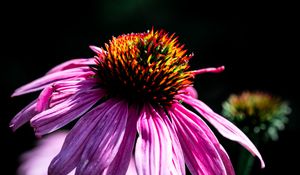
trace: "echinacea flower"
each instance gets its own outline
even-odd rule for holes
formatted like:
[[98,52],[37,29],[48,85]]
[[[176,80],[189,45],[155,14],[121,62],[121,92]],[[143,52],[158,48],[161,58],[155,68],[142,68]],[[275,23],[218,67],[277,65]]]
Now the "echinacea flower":
[[223,115],[233,122],[240,126],[247,134],[253,137],[258,135],[264,143],[270,139],[274,141],[278,140],[278,131],[283,130],[288,122],[287,114],[288,115],[292,112],[287,102],[269,93],[260,91],[244,91],[239,94],[232,94],[223,104]]
[[193,86],[194,77],[199,74],[207,72],[221,72],[224,67],[189,70],[188,62],[193,55],[187,53],[174,35],[170,35],[162,30],[157,32],[152,29],[148,32],[127,34],[112,38],[104,48],[90,47],[97,55],[93,58],[85,59],[76,59],[68,61],[51,69],[46,75],[16,90],[12,96],[20,95],[35,91],[42,90],[38,98],[31,103],[15,116],[10,126],[15,130],[29,120],[38,137],[52,132],[75,120],[76,123],[67,136],[60,152],[51,162],[48,172],[52,175],[64,175],[76,168],[76,174],[125,174],[133,157],[136,170],[138,174],[185,174],[185,164],[192,174],[234,174],[234,170],[228,155],[206,123],[195,113],[185,107],[183,103],[191,106],[218,130],[225,137],[238,142],[261,160],[261,167],[264,167],[263,159],[253,143],[235,125],[216,113],[205,104],[197,99],[197,94]]
[[[248,137],[252,139],[257,146],[262,146],[270,140],[270,139],[274,141],[278,140],[278,131],[284,129],[288,121],[287,115],[290,114],[291,110],[287,102],[281,100],[280,98],[270,94],[270,93],[259,91],[244,91],[239,94],[231,94],[227,100],[222,105],[223,109],[222,114],[244,131]],[[254,159],[249,153],[244,150],[241,150],[238,157],[237,168],[236,170],[238,174],[245,175],[251,174],[252,168],[254,164]]]

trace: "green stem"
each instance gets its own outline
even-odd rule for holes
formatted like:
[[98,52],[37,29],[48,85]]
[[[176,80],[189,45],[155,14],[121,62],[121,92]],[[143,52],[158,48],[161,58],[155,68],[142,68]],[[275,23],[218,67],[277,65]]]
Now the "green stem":
[[[237,175],[248,175],[250,174],[252,169],[253,169],[254,160],[255,160],[254,156],[247,150],[243,148],[241,148],[240,154],[238,158],[237,169]],[[254,145],[258,146],[260,141],[259,139],[260,137],[256,135],[256,136],[253,134],[249,134],[249,138],[251,138],[251,139],[254,144]]]
[[254,161],[254,157],[246,150],[244,149],[242,150],[241,150],[238,161],[237,171],[237,175],[249,175],[251,172],[253,165]]

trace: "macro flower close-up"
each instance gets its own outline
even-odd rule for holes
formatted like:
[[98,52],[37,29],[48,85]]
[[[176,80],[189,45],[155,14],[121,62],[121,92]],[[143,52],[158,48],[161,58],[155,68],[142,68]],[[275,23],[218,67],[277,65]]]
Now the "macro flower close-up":
[[[262,156],[254,145],[244,133],[233,124],[222,116],[216,113],[208,106],[198,99],[197,93],[193,86],[195,76],[204,73],[218,73],[224,70],[223,66],[212,68],[206,68],[195,70],[190,70],[189,63],[194,54],[188,54],[183,45],[179,43],[177,37],[162,30],[151,30],[146,32],[125,34],[113,38],[102,47],[90,46],[91,50],[95,52],[95,56],[91,58],[72,59],[57,66],[48,71],[45,75],[15,90],[12,96],[17,96],[37,91],[41,91],[38,97],[16,115],[9,125],[14,131],[29,121],[37,137],[51,133],[71,123],[75,123],[67,135],[60,151],[52,160],[48,169],[48,175],[64,175],[74,170],[76,174],[126,174],[130,163],[133,162],[137,174],[186,174],[186,168],[192,174],[230,175],[235,173],[229,156],[206,122],[210,123],[223,136],[240,144],[260,160],[262,169],[265,165]],[[193,110],[186,107],[191,106]]]

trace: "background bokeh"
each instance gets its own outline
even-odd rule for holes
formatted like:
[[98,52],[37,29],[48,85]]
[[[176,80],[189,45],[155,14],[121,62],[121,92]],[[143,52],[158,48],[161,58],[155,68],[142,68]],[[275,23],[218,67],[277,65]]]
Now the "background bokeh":
[[[199,93],[199,98],[213,108],[216,112],[221,113],[221,103],[226,100],[231,93],[238,93],[244,90],[261,90],[271,93],[288,101],[293,111],[289,117],[290,121],[286,129],[280,133],[278,142],[272,142],[263,147],[259,147],[266,163],[266,168],[261,170],[257,161],[254,167],[253,174],[269,175],[278,174],[292,174],[298,170],[298,164],[295,160],[299,157],[299,118],[298,79],[297,72],[299,67],[296,63],[297,56],[295,54],[297,40],[295,38],[296,11],[294,5],[290,4],[260,2],[256,4],[251,2],[239,3],[216,3],[207,4],[200,1],[148,0],[89,0],[81,2],[69,1],[41,1],[37,2],[29,1],[11,1],[1,6],[1,50],[0,87],[1,107],[0,114],[1,170],[7,174],[14,174],[18,165],[18,158],[22,152],[32,148],[36,139],[32,130],[28,124],[13,133],[8,127],[10,119],[36,97],[37,93],[11,98],[10,96],[16,88],[41,76],[52,67],[71,58],[93,57],[93,52],[89,49],[89,45],[103,46],[113,36],[117,36],[124,33],[143,32],[154,27],[154,29],[164,29],[170,33],[176,33],[180,42],[185,44],[186,48],[195,55],[191,61],[192,68],[200,68],[225,65],[226,69],[222,74],[204,74],[197,77],[195,85]],[[236,143],[223,139],[219,134],[218,136],[233,160],[236,161]]]

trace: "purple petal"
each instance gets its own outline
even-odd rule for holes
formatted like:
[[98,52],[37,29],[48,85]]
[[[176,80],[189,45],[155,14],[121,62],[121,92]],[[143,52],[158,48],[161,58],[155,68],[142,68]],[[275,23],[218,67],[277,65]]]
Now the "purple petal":
[[185,175],[185,162],[183,152],[177,135],[172,123],[166,114],[163,110],[159,110],[159,113],[166,125],[169,133],[170,133],[170,136],[172,144],[172,164],[170,168],[170,173],[175,175],[178,174]]
[[200,69],[191,71],[191,72],[193,75],[197,75],[205,73],[219,73],[223,71],[224,71],[225,67],[223,66],[219,66],[221,67],[215,67],[217,68],[213,67]]
[[97,54],[100,59],[104,58],[105,56],[105,51],[102,49],[98,47],[94,46],[89,46],[90,48],[91,49]]
[[136,145],[135,152],[135,157],[138,174],[150,175],[155,174],[170,174],[170,167],[172,163],[172,146],[170,136],[167,128],[164,122],[159,114],[155,112],[151,106],[146,104],[143,109],[140,117],[137,123],[137,128],[139,135]]
[[93,88],[97,82],[98,80],[94,78],[93,79],[79,80],[69,80],[57,82],[52,85],[55,90],[52,94],[50,101],[49,107],[51,108],[56,105],[61,103],[67,99],[74,94],[78,93],[80,91],[84,90],[86,91]]
[[51,99],[50,100],[49,108],[52,108],[57,105],[61,103],[62,103],[68,99],[76,93],[77,92],[69,92],[65,93],[59,92],[54,92],[52,95]]
[[86,67],[86,66],[95,64],[95,62],[93,58],[89,59],[75,59],[67,61],[56,66],[49,71],[48,70],[47,74],[51,74],[57,72],[65,70],[70,69],[81,67]]
[[97,101],[101,99],[104,94],[102,93],[104,92],[99,89],[95,89],[91,90],[79,92],[65,101],[53,107],[38,114],[31,119],[31,124],[35,129],[35,133],[38,137],[39,136],[52,132],[58,129],[79,117],[89,110]]
[[137,172],[135,161],[134,157],[132,156],[130,160],[130,162],[127,170],[126,175],[138,175]]
[[262,169],[264,166],[265,168],[265,164],[261,156],[261,155],[255,146],[244,133],[233,124],[221,116],[216,113],[205,104],[202,102],[198,100],[188,96],[184,95],[180,95],[185,103],[189,104],[190,105],[194,108],[204,117],[225,137],[231,140],[239,142],[241,145],[245,147],[248,151],[252,153],[252,155],[257,156],[260,160]]
[[13,130],[14,131],[27,122],[38,113],[35,109],[36,109],[36,104],[37,100],[35,100],[32,102],[24,108],[14,117],[10,123],[10,126]]
[[[185,119],[187,118],[193,121],[192,122],[196,123],[199,128],[203,131],[212,143],[222,160],[226,170],[226,174],[230,175],[234,175],[235,173],[231,162],[229,157],[227,153],[218,140],[214,134],[205,122],[198,116],[194,113],[187,109],[183,106],[180,104],[174,104],[175,110],[176,110],[180,111],[179,116],[177,117],[182,117],[183,120],[187,120]],[[183,116],[180,116],[180,112],[182,115]]]
[[81,89],[90,89],[95,86],[98,81],[99,80],[95,78],[91,78],[89,79],[73,79],[61,81],[53,83],[54,88],[55,86],[55,91],[62,92],[76,92]]
[[[128,104],[124,101],[120,101],[112,106],[109,110],[100,113],[98,117],[101,118],[97,123],[96,128],[92,134],[89,138],[89,140],[86,145],[82,154],[81,159],[77,167],[75,174],[87,174],[92,175],[101,174],[111,163],[114,159],[119,150],[120,146],[122,142],[125,131],[127,118],[128,118]],[[125,171],[128,169],[126,167]]]
[[54,91],[53,86],[47,86],[47,87],[43,89],[43,90],[40,94],[37,100],[36,110],[40,112],[45,110],[49,107],[50,99],[51,96],[53,92]]
[[88,68],[76,68],[62,71],[53,73],[52,74],[48,74],[25,85],[17,89],[12,95],[13,96],[17,96],[32,92],[40,90],[44,88],[51,83],[63,80],[72,79],[85,79],[90,76],[94,74],[94,72],[92,72],[90,68],[86,67]]
[[102,114],[109,110],[117,101],[114,99],[109,99],[86,114],[81,118],[80,118],[76,124],[70,131],[59,154],[53,159],[49,167],[49,175],[62,175],[66,174],[75,168],[79,162],[85,147],[88,143],[89,139],[93,133],[97,130],[97,126],[99,122],[102,118]]
[[226,151],[221,144],[220,146],[219,144],[219,148],[217,148],[222,159],[226,169],[227,174],[230,175],[234,175],[235,173],[233,166],[230,160],[229,156]]
[[[114,159],[111,163],[107,169],[105,174],[111,175],[112,174],[121,174],[119,175],[125,174],[128,169],[129,164],[133,155],[133,149],[135,144],[136,132],[136,123],[139,116],[138,115],[137,110],[138,108],[134,105],[129,108],[128,114],[128,118],[126,126],[126,128],[123,140],[121,144],[118,152]],[[136,168],[135,171],[136,173]]]
[[215,146],[207,135],[207,133],[181,111],[175,108],[169,112],[169,113],[174,123],[184,154],[186,163],[189,169],[192,174],[199,174],[224,175],[226,174],[226,170],[224,166],[223,161],[215,147]]
[[193,97],[194,98],[198,98],[198,94],[195,88],[191,86],[188,86],[188,87],[184,89],[179,92],[180,93],[186,94]]

